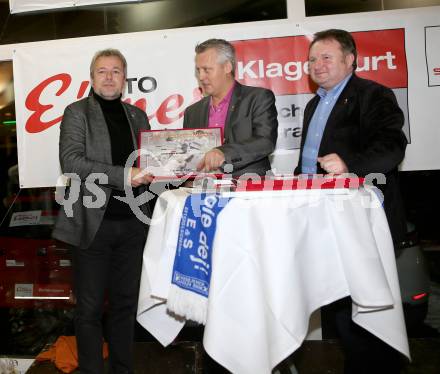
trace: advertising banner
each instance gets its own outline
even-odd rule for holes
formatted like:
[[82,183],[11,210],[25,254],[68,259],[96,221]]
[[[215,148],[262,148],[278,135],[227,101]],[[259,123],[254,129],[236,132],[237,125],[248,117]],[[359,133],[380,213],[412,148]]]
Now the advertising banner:
[[[128,63],[127,82],[123,99],[139,107],[147,113],[152,129],[157,130],[182,128],[184,108],[202,98],[194,72],[194,46],[210,37],[225,38],[233,43],[237,52],[236,79],[243,84],[270,88],[275,93],[279,124],[277,148],[271,159],[273,168],[280,172],[292,172],[296,165],[302,129],[302,119],[305,105],[314,95],[316,88],[310,81],[308,67],[308,47],[314,32],[338,26],[352,32],[358,47],[358,68],[356,72],[360,77],[374,80],[393,89],[405,117],[404,131],[409,143],[405,159],[401,166],[403,170],[415,170],[440,168],[440,149],[433,140],[440,139],[440,129],[435,119],[440,117],[440,90],[436,81],[440,64],[437,45],[440,41],[440,33],[432,27],[435,17],[434,12],[427,10],[423,12],[406,12],[404,17],[387,11],[381,18],[361,15],[319,17],[298,25],[289,21],[279,21],[146,32],[51,41],[18,45],[13,55],[16,103],[20,183],[21,187],[54,186],[61,172],[58,157],[59,126],[64,110],[67,105],[88,95],[90,90],[89,64],[95,51],[109,47],[118,48],[126,56]],[[428,85],[427,71],[431,74]]]

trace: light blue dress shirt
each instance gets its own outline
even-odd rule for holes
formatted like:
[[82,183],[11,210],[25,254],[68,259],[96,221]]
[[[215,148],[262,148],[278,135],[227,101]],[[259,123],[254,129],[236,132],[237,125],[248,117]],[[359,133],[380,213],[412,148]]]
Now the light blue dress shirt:
[[317,94],[320,98],[320,100],[309,125],[306,139],[303,148],[301,168],[302,173],[307,174],[313,174],[317,173],[317,158],[322,138],[328,118],[336,102],[352,75],[350,74],[334,87],[328,91],[320,87],[317,91]]

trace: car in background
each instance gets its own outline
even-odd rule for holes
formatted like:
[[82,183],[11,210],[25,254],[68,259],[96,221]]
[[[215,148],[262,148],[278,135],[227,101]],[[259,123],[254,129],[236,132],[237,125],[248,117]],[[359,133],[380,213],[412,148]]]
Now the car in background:
[[6,199],[7,213],[0,220],[0,336],[0,353],[31,355],[39,353],[46,344],[60,335],[73,334],[72,271],[71,249],[65,244],[50,238],[59,208],[54,198],[54,189],[46,188],[37,189],[21,189],[19,194],[10,196]]
[[66,245],[51,238],[51,234],[59,208],[54,198],[54,189],[38,189],[22,190],[18,196],[14,196],[10,207],[0,226],[0,307],[32,307],[46,303],[56,306],[65,306],[70,299],[72,290],[71,261],[71,249]]

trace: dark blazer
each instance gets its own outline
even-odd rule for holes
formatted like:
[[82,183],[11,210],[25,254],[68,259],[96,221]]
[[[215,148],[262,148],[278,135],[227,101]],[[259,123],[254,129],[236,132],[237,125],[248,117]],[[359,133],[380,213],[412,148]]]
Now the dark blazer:
[[[268,156],[273,152],[276,143],[278,130],[277,111],[275,105],[275,98],[273,92],[264,88],[244,86],[236,81],[229,107],[224,130],[224,144],[218,148],[225,154],[226,164],[233,164],[233,169],[232,173],[237,176],[246,173],[255,173],[263,176],[271,167]],[[208,126],[210,100],[209,96],[188,107],[185,111],[183,128],[204,128]]]
[[[383,173],[386,177],[386,185],[378,185],[384,195],[384,205],[393,238],[397,243],[405,239],[406,227],[404,210],[398,183],[398,166],[404,158],[407,140],[402,130],[404,122],[404,116],[397,103],[394,93],[389,89],[373,81],[363,79],[353,75],[340,95],[328,119],[321,142],[318,156],[322,156],[332,153],[337,153],[345,162],[350,173],[363,177],[370,173]],[[305,109],[299,161],[295,172],[300,174],[303,147],[307,135],[309,124],[320,99],[317,95],[310,100]],[[318,162],[317,173],[326,173],[320,168]]]
[[[111,193],[112,189],[123,190],[126,179],[123,166],[112,165],[111,144],[110,137],[104,115],[98,102],[92,95],[66,107],[60,129],[59,154],[61,166],[63,173],[72,173],[77,174],[70,177],[70,187],[66,189],[65,197],[69,196],[69,191],[79,190],[78,198],[72,207],[73,211],[73,217],[67,217],[65,210],[61,207],[53,233],[53,237],[64,242],[86,249],[91,243],[102,221]],[[131,128],[134,147],[137,150],[137,137],[140,130],[146,130],[150,129],[149,123],[146,114],[138,108],[130,104],[122,103]],[[105,194],[105,205],[99,208],[84,207],[83,197],[96,199],[96,195],[89,191],[96,191],[98,186]],[[108,183],[97,186],[92,183],[86,182],[86,178],[93,173],[102,173],[108,176]],[[150,215],[149,208],[147,204],[142,207],[144,214]]]

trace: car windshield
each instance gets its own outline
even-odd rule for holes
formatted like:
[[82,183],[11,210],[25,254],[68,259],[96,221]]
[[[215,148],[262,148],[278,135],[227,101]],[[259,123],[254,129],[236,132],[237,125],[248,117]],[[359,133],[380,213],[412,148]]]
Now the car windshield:
[[59,208],[54,198],[54,189],[48,188],[36,188],[34,189],[23,189],[16,195],[8,198],[8,209],[5,215],[1,218],[0,235],[2,237],[27,238],[32,239],[50,239],[52,230]]

